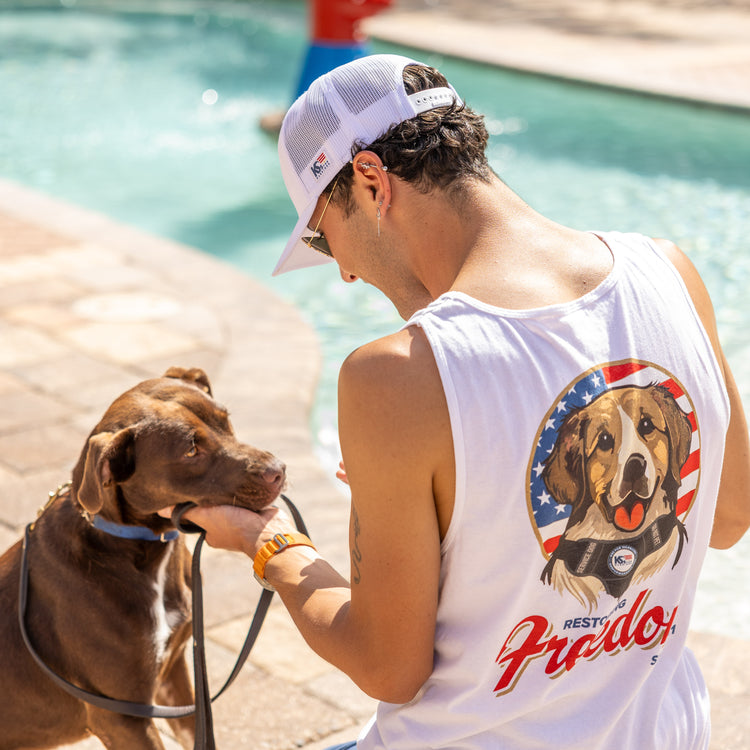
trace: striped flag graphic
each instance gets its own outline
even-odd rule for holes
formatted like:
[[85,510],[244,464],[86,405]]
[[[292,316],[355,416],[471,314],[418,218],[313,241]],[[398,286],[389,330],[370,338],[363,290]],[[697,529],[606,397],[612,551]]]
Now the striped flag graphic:
[[700,437],[697,422],[691,402],[676,379],[665,371],[653,364],[636,361],[626,361],[603,366],[582,376],[558,401],[548,413],[539,433],[539,438],[529,470],[529,511],[544,553],[547,558],[554,552],[565,529],[571,512],[571,506],[558,504],[550,494],[542,478],[544,462],[552,451],[565,418],[572,412],[586,406],[603,393],[614,387],[633,386],[644,387],[660,385],[668,389],[690,421],[693,430],[689,457],[681,471],[681,480],[676,511],[678,518],[682,521],[692,505],[699,478],[700,460]]

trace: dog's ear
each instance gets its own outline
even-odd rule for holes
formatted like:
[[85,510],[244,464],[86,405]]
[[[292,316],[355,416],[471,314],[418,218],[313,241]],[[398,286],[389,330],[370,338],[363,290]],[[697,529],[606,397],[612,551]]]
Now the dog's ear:
[[98,513],[107,502],[115,500],[117,483],[124,481],[132,475],[135,469],[134,442],[135,438],[133,429],[128,428],[115,432],[105,432],[92,435],[89,439],[73,472],[73,487],[79,502],[90,513]]
[[193,368],[187,369],[179,367],[171,367],[164,373],[163,377],[170,378],[181,379],[198,387],[210,396],[213,395],[209,379],[204,371],[199,368]]
[[654,386],[652,390],[652,396],[664,415],[670,442],[669,470],[678,487],[681,483],[680,474],[682,467],[689,458],[692,439],[692,426],[686,413],[682,410],[669,390],[662,386]]
[[552,453],[545,461],[542,477],[550,493],[558,504],[569,504],[575,506],[581,499],[585,489],[584,466],[585,462],[584,443],[585,427],[588,421],[580,412],[574,412],[565,419],[559,431]]

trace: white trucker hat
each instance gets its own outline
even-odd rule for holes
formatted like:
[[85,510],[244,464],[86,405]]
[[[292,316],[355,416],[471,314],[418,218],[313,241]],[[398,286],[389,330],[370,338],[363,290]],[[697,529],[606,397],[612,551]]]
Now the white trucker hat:
[[322,191],[352,157],[352,147],[356,143],[366,147],[388,131],[391,127],[428,110],[461,102],[453,87],[434,88],[407,95],[402,76],[404,67],[417,61],[398,55],[383,54],[366,56],[336,68],[320,77],[293,103],[282,123],[278,147],[283,179],[299,217],[292,234],[272,275],[329,262],[332,260],[301,241]]

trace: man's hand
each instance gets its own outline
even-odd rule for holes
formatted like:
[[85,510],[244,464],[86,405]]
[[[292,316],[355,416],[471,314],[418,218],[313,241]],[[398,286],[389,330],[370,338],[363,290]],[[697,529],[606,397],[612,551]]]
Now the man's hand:
[[[261,547],[278,533],[295,533],[297,529],[292,519],[286,511],[274,506],[270,506],[258,512],[234,506],[221,505],[215,506],[190,508],[182,517],[194,523],[206,531],[206,541],[210,546],[227,550],[243,552],[253,559]],[[159,510],[159,516],[170,518],[173,508]]]

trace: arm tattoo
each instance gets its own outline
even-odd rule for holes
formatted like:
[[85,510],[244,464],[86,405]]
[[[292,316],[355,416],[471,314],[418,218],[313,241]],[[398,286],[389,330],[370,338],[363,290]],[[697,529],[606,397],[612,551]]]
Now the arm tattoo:
[[362,560],[362,555],[359,546],[360,524],[356,508],[352,505],[353,538],[351,551],[352,573],[352,584],[360,584],[361,576],[359,564]]

